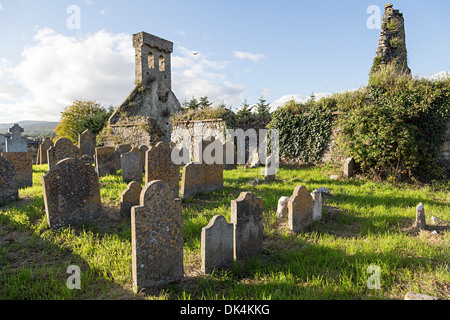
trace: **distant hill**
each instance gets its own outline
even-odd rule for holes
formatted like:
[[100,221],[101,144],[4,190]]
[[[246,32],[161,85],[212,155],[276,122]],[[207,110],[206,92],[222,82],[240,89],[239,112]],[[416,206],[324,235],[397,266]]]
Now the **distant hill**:
[[58,124],[58,122],[41,121],[37,121],[25,120],[26,121],[21,121],[13,123],[0,123],[0,133],[8,133],[9,128],[10,128],[16,123],[20,125],[24,130],[23,134],[29,136],[52,135],[54,130]]

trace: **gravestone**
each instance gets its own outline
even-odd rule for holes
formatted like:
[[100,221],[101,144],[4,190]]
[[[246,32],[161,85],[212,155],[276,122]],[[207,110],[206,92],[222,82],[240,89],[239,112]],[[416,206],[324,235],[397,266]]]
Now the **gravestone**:
[[93,156],[95,152],[96,142],[96,136],[88,129],[79,134],[78,137],[78,145],[80,152],[80,156],[82,156],[86,154],[90,156]]
[[199,163],[191,162],[183,167],[181,187],[180,194],[182,198],[188,198],[198,193],[207,193],[223,189],[223,166],[215,164],[209,165],[203,163]]
[[142,189],[141,185],[138,181],[133,181],[128,184],[128,185],[126,190],[121,194],[120,203],[120,214],[122,218],[127,218],[131,217],[131,207],[136,206],[140,204],[140,196]]
[[15,168],[12,161],[8,160],[1,156],[0,157],[0,204],[8,202],[18,198],[19,197],[17,185],[15,181]]
[[318,221],[322,219],[322,193],[320,192],[316,193],[311,193],[312,200],[313,202],[312,207],[313,215],[312,220],[314,221]]
[[147,150],[148,152],[149,147],[145,145],[141,145],[139,148],[141,155],[142,172],[145,172],[145,157]]
[[345,176],[349,178],[353,177],[355,174],[355,161],[354,159],[350,157],[351,158],[347,158],[344,163],[344,170],[343,168],[344,176]]
[[47,156],[47,152],[54,144],[50,137],[45,137],[39,147],[40,163],[41,164],[47,164],[48,162]]
[[95,165],[98,177],[101,177],[108,174],[116,174],[116,158],[115,147],[106,146],[104,147],[99,147],[95,149]]
[[116,171],[120,170],[121,168],[121,155],[130,151],[131,151],[132,147],[131,144],[124,144],[117,146],[115,149],[115,155]]
[[426,220],[424,208],[423,203],[419,203],[416,208],[416,216],[415,227],[419,228],[420,229],[425,229],[426,227]]
[[296,186],[293,193],[288,202],[288,225],[290,230],[294,232],[299,232],[305,227],[312,223],[313,213],[313,203],[312,198],[310,194],[307,190],[305,186]]
[[163,285],[183,279],[183,256],[182,213],[181,200],[173,197],[172,187],[166,182],[157,180],[149,183],[143,188],[140,197],[140,206],[132,206],[131,213],[132,241],[132,268],[133,288],[135,292],[142,288],[149,288]]
[[6,140],[5,136],[0,134],[0,152],[5,152],[6,150]]
[[52,229],[57,229],[73,225],[78,225],[96,218],[100,214],[101,210],[100,188],[98,176],[95,172],[94,167],[85,165],[82,160],[75,158],[66,158],[55,165],[42,176],[43,193],[45,206],[49,227]]
[[288,204],[290,197],[282,196],[279,200],[278,202],[276,216],[277,214],[277,218],[281,219],[285,219],[287,217],[288,213]]
[[9,128],[9,131],[12,135],[10,139],[5,139],[6,152],[25,152],[29,151],[27,149],[28,143],[26,138],[21,136],[21,133],[25,130],[18,125],[19,124],[14,124],[13,127]]
[[50,170],[54,166],[60,161],[67,158],[74,158],[81,159],[81,156],[79,154],[79,148],[74,145],[70,139],[66,138],[59,138],[54,144],[53,146],[48,149],[47,154],[47,158]]
[[93,157],[87,154],[85,154],[81,156],[81,160],[87,165],[93,166],[92,165],[93,161]]
[[141,154],[140,150],[135,146],[131,151],[121,154],[122,179],[125,182],[133,181],[142,182],[142,178],[143,172],[142,174]]
[[270,156],[266,158],[266,161],[264,170],[264,174],[265,182],[271,182],[275,180],[275,173],[276,167],[275,162],[276,160],[274,155],[270,155]]
[[234,228],[232,223],[228,223],[225,217],[221,215],[214,216],[206,227],[202,228],[201,239],[201,254],[202,262],[201,269],[203,273],[210,273],[215,269],[224,268],[230,266],[233,262],[233,232]]
[[42,142],[39,142],[37,153],[36,157],[36,161],[35,163],[36,165],[40,165],[41,164],[40,161],[40,157],[41,159],[40,154],[40,146]]
[[263,207],[263,203],[262,198],[256,196],[251,192],[242,192],[236,200],[231,200],[231,221],[234,226],[233,242],[234,254],[234,260],[244,260],[261,251],[263,242],[263,217],[262,213]]
[[0,154],[2,157],[12,162],[14,166],[15,170],[14,182],[15,182],[17,188],[27,187],[31,187],[33,183],[33,176],[32,153],[26,152],[5,152]]
[[155,146],[151,146],[146,153],[145,178],[145,183],[147,184],[154,180],[161,180],[167,182],[171,188],[173,192],[174,197],[178,199],[179,195],[180,166],[173,163],[171,158],[171,154],[172,150],[169,143],[160,141]]

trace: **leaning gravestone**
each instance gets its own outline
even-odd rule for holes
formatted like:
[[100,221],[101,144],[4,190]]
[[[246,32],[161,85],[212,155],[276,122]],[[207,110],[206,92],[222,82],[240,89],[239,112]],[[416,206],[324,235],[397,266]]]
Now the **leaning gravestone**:
[[116,164],[115,157],[116,155],[114,147],[107,146],[103,147],[99,147],[95,149],[95,165],[98,176],[101,177],[108,174],[116,174]]
[[39,164],[46,164],[48,163],[47,154],[48,149],[50,149],[54,144],[52,140],[48,137],[46,137],[42,142],[39,147],[39,151],[40,159]]
[[136,181],[132,181],[127,185],[127,189],[121,194],[120,203],[120,213],[121,217],[126,218],[132,217],[131,216],[131,207],[136,206],[140,204],[140,196],[142,189],[141,185],[140,183]]
[[290,230],[294,232],[299,232],[302,228],[307,226],[312,223],[313,215],[313,201],[311,195],[307,190],[305,186],[297,186],[294,190],[293,194],[290,198],[288,204],[288,225]]
[[15,173],[14,180],[16,184],[17,188],[27,187],[31,187],[33,183],[33,178],[32,173],[33,175],[32,154],[29,152],[5,152],[0,154],[2,157],[12,162],[15,168]]
[[6,152],[26,152],[29,150],[27,149],[28,145],[27,138],[21,136],[21,134],[24,130],[18,124],[14,124],[9,130],[9,131],[12,135],[10,139],[5,139]]
[[122,178],[124,182],[135,181],[142,182],[142,172],[141,155],[140,151],[136,146],[130,151],[121,155]]
[[49,148],[47,152],[47,157],[50,170],[54,166],[60,161],[67,158],[74,158],[81,159],[81,156],[79,154],[79,148],[74,145],[70,139],[66,138],[59,138],[52,147]]
[[142,288],[149,288],[166,284],[183,279],[183,258],[182,213],[181,200],[173,197],[172,187],[163,181],[157,180],[149,183],[143,188],[140,197],[140,206],[132,206],[131,213],[132,241],[132,268],[133,288],[135,292]]
[[210,273],[215,269],[229,267],[233,262],[233,230],[234,228],[232,223],[228,223],[223,215],[215,215],[206,227],[202,228],[201,239],[201,254],[202,262],[201,269],[203,273]]
[[94,219],[100,214],[101,210],[100,188],[98,176],[95,172],[94,167],[85,165],[82,160],[75,158],[66,158],[55,165],[42,176],[42,181],[45,207],[49,226],[52,229],[57,229],[73,225],[78,225],[90,220]]
[[263,207],[263,203],[262,198],[256,196],[251,192],[242,192],[236,200],[231,200],[231,221],[234,226],[234,233],[233,237],[234,243],[234,260],[244,260],[261,251],[263,242],[263,217],[262,213]]
[[171,188],[173,192],[174,197],[178,198],[179,194],[180,166],[173,163],[171,156],[172,150],[168,142],[159,142],[154,146],[149,148],[149,149],[146,153],[145,178],[145,183],[147,184],[152,181],[157,180],[161,180],[167,182]]
[[18,198],[18,189],[17,185],[15,181],[15,168],[12,162],[0,156],[0,204],[8,202]]
[[116,169],[117,171],[121,169],[121,155],[130,151],[131,151],[132,147],[130,144],[124,144],[117,146],[115,149],[115,157]]
[[80,156],[82,156],[86,154],[90,156],[93,156],[95,152],[96,142],[96,137],[91,131],[87,129],[80,134],[78,136],[78,145],[80,152]]

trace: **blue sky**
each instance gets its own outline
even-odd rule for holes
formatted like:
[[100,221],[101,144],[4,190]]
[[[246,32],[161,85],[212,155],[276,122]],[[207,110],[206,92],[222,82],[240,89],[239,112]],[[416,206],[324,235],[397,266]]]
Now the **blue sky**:
[[[76,99],[95,99],[103,105],[119,105],[134,87],[134,50],[131,43],[132,34],[144,31],[174,42],[172,65],[172,89],[180,102],[193,97],[207,96],[215,103],[223,103],[232,108],[239,107],[245,99],[252,104],[262,95],[274,108],[290,97],[302,101],[312,93],[318,96],[363,87],[366,83],[377,45],[380,30],[367,27],[376,13],[367,9],[376,5],[383,15],[385,1],[361,1],[227,0],[120,1],[116,0],[0,0],[0,38],[2,45],[0,52],[0,123],[24,120],[42,120],[57,121],[63,108]],[[424,1],[398,0],[391,3],[404,14],[409,65],[415,76],[430,76],[450,70],[450,1]],[[79,12],[71,10],[75,6]]]

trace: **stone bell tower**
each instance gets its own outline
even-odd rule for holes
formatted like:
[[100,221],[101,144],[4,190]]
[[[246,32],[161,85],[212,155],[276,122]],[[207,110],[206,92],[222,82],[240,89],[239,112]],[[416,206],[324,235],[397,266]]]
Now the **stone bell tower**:
[[398,11],[400,10],[394,10],[392,3],[387,3],[385,6],[385,11],[383,16],[378,46],[372,68],[371,73],[377,71],[381,65],[385,65],[389,63],[394,63],[398,66],[399,70],[411,75],[411,71],[407,64],[407,58],[406,41],[403,14]]

